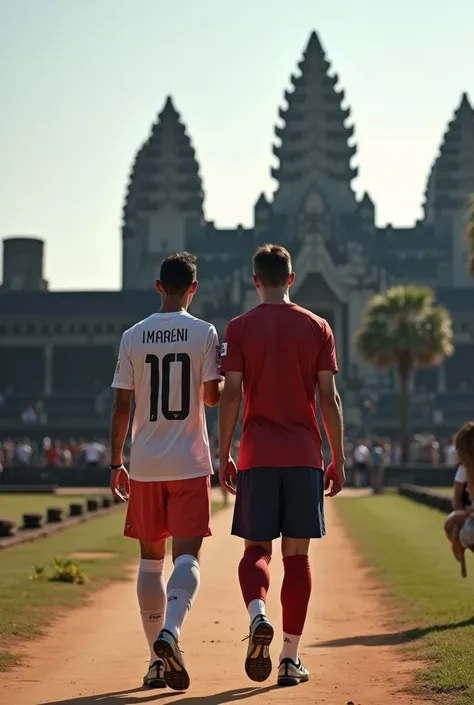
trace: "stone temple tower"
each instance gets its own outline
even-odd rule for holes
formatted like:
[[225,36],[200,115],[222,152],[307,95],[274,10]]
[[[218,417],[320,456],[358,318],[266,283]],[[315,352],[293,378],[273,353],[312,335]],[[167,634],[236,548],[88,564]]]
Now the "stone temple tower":
[[439,154],[434,163],[429,177],[426,191],[425,212],[425,218],[427,222],[433,223],[440,217],[454,215],[456,211],[465,208],[467,196],[474,191],[474,110],[469,101],[468,97],[465,92],[444,135]]
[[272,169],[272,175],[279,185],[274,196],[273,209],[275,213],[290,214],[298,211],[304,198],[310,189],[321,193],[334,210],[341,212],[350,212],[356,209],[355,197],[350,184],[357,175],[357,170],[350,165],[357,148],[349,143],[354,133],[354,127],[346,125],[351,110],[342,107],[345,92],[337,89],[338,75],[330,73],[330,67],[317,34],[313,32],[299,64],[300,74],[290,78],[294,90],[285,92],[286,107],[278,112],[285,125],[276,128],[276,134],[281,143],[272,150],[279,161],[279,167]]
[[432,167],[428,180],[424,202],[425,222],[432,226],[438,243],[446,248],[445,265],[450,272],[448,284],[459,287],[472,287],[474,283],[468,273],[466,266],[467,251],[463,236],[469,195],[474,192],[474,110],[465,92],[448,126],[443,138],[439,153]]
[[158,268],[161,261],[169,252],[184,250],[191,235],[194,241],[204,229],[203,216],[203,193],[199,167],[191,141],[170,96],[152,129],[150,136],[138,151],[131,172],[123,213],[122,237],[123,241],[123,271],[122,284],[124,289],[149,289],[158,275]]

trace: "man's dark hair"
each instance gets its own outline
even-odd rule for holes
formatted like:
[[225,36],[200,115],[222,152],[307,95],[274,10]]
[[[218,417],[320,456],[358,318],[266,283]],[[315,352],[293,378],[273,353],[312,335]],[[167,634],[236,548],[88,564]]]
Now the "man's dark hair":
[[197,268],[196,265],[196,257],[188,252],[181,252],[169,256],[162,262],[160,270],[160,281],[166,294],[183,296],[196,279]]
[[253,258],[254,274],[264,287],[272,288],[276,288],[285,286],[292,271],[291,257],[288,251],[284,247],[271,244],[265,244],[258,248]]

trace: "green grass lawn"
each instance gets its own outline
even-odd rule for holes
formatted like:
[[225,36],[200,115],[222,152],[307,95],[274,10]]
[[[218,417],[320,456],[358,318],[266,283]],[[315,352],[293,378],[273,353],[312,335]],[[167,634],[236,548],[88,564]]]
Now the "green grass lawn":
[[[103,517],[93,519],[75,527],[63,530],[52,536],[18,546],[0,550],[0,672],[19,661],[19,647],[20,643],[40,636],[53,618],[66,609],[81,606],[90,594],[113,580],[128,580],[126,565],[138,556],[138,542],[122,537],[124,512],[117,510]],[[85,586],[42,580],[30,580],[29,576],[33,574],[35,565],[50,564],[56,555],[64,557],[77,553],[112,553],[110,558],[89,558],[78,561],[88,577]],[[221,508],[221,503],[213,503],[213,513]],[[57,497],[50,499],[55,505]]]
[[[33,512],[45,513],[46,509],[50,507],[61,507],[69,510],[69,503],[76,503],[84,502],[86,496],[82,495],[66,495],[44,494],[26,494],[6,493],[0,495],[0,518],[13,520],[17,522],[18,526],[22,526],[22,514]],[[103,490],[102,494],[106,494],[107,490]]]
[[416,679],[413,687],[415,691],[429,697],[436,697],[446,705],[471,705],[474,701],[474,555],[467,556],[468,578],[463,580],[443,532],[443,514],[396,495],[386,495],[378,497],[356,498],[340,498],[337,502],[338,511],[359,548],[364,559],[395,602],[393,633],[390,643],[400,644],[415,658],[426,659],[429,665]]

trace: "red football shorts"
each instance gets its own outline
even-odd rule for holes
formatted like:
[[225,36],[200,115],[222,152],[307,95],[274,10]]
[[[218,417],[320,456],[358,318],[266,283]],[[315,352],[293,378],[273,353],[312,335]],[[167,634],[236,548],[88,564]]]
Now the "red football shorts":
[[171,536],[178,538],[206,537],[211,535],[210,524],[210,476],[172,481],[153,481],[143,482],[130,480],[130,494],[125,523],[124,535],[145,542],[157,542]]

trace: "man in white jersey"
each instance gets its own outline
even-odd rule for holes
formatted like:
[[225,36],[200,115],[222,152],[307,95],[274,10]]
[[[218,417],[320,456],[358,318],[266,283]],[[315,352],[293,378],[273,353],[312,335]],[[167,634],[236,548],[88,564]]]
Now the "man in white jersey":
[[[111,485],[113,493],[125,500],[121,487],[129,495],[124,535],[140,540],[141,555],[137,591],[143,625],[150,649],[150,665],[143,684],[153,687],[169,687],[181,691],[189,688],[189,678],[178,644],[181,628],[199,587],[199,554],[203,538],[210,535],[210,477],[212,468],[204,405],[213,406],[219,403],[221,388],[219,369],[220,349],[216,330],[211,324],[191,316],[187,311],[197,288],[195,256],[185,252],[172,255],[162,262],[157,288],[162,297],[162,305],[159,312],[138,323],[123,334],[113,385],[117,389],[111,419]],[[132,427],[130,478],[123,464],[123,448],[129,426],[133,393],[136,405]],[[174,567],[165,591],[163,575],[166,541],[171,536],[173,540],[172,550]]]

